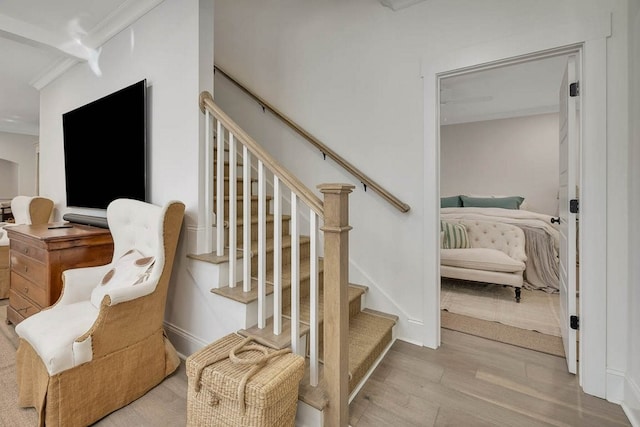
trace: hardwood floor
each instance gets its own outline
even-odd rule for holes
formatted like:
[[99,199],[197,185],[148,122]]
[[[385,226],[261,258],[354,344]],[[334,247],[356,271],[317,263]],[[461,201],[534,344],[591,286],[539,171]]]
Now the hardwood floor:
[[[449,330],[442,329],[442,347],[435,351],[398,340],[350,405],[351,426],[355,427],[456,426],[630,426],[629,422],[619,406],[581,392],[576,377],[566,372],[565,359]],[[94,424],[100,427],[136,427],[184,426],[186,422],[186,399],[188,382],[183,362],[178,371],[141,398]],[[1,325],[15,334],[11,326]]]
[[351,425],[355,427],[386,426],[585,426],[618,426],[630,424],[620,406],[583,393],[579,387],[577,377],[568,373],[563,358],[533,351],[453,331],[442,329],[442,347],[435,351],[398,340],[351,404]]

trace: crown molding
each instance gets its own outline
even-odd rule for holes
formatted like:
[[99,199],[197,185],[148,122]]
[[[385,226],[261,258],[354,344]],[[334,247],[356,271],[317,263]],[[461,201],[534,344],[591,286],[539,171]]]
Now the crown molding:
[[128,27],[165,0],[127,0],[111,13],[102,21],[90,30],[89,34],[83,38],[82,42],[86,46],[93,49],[97,49],[117,34]]
[[31,81],[28,84],[38,90],[40,90],[46,86],[69,69],[76,64],[80,62],[80,60],[76,58],[61,58],[53,63]]

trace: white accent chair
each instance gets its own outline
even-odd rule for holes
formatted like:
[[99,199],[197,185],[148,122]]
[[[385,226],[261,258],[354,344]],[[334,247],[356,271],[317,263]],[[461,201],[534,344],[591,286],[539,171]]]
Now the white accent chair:
[[60,298],[54,305],[27,318],[15,327],[20,340],[16,356],[19,392],[18,400],[20,407],[35,407],[39,415],[39,426],[87,426],[140,397],[159,383],[180,365],[177,353],[164,334],[163,324],[167,292],[185,209],[184,203],[174,201],[161,206],[128,199],[117,199],[107,207],[107,219],[115,243],[112,263],[102,266],[71,269],[63,272],[63,290]]

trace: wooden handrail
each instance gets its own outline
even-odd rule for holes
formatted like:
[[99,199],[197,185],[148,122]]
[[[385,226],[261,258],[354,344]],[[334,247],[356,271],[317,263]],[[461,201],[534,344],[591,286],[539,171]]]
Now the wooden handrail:
[[244,92],[255,100],[281,120],[297,133],[321,151],[324,155],[328,156],[360,181],[365,187],[373,190],[399,210],[404,213],[408,212],[411,209],[409,205],[401,201],[362,172],[327,146],[297,124],[287,116],[265,100],[253,92],[244,85],[218,66],[214,64],[214,71],[219,72],[237,86]]
[[322,200],[317,196],[297,178],[285,168],[284,168],[250,136],[227,115],[220,107],[216,105],[210,93],[204,90],[200,95],[200,107],[202,111],[207,110],[223,123],[226,129],[233,133],[234,137],[247,147],[250,152],[259,160],[292,191],[315,212],[322,218],[324,218],[324,208]]

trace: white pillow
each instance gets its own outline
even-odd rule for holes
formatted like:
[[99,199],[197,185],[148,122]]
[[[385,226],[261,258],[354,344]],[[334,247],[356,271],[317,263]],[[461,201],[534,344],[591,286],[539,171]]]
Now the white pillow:
[[124,254],[114,263],[112,268],[104,275],[100,282],[93,290],[91,296],[91,303],[97,308],[99,308],[103,297],[108,294],[111,290],[121,288],[134,286],[145,282],[149,277],[156,258],[146,256],[136,249],[131,249]]

